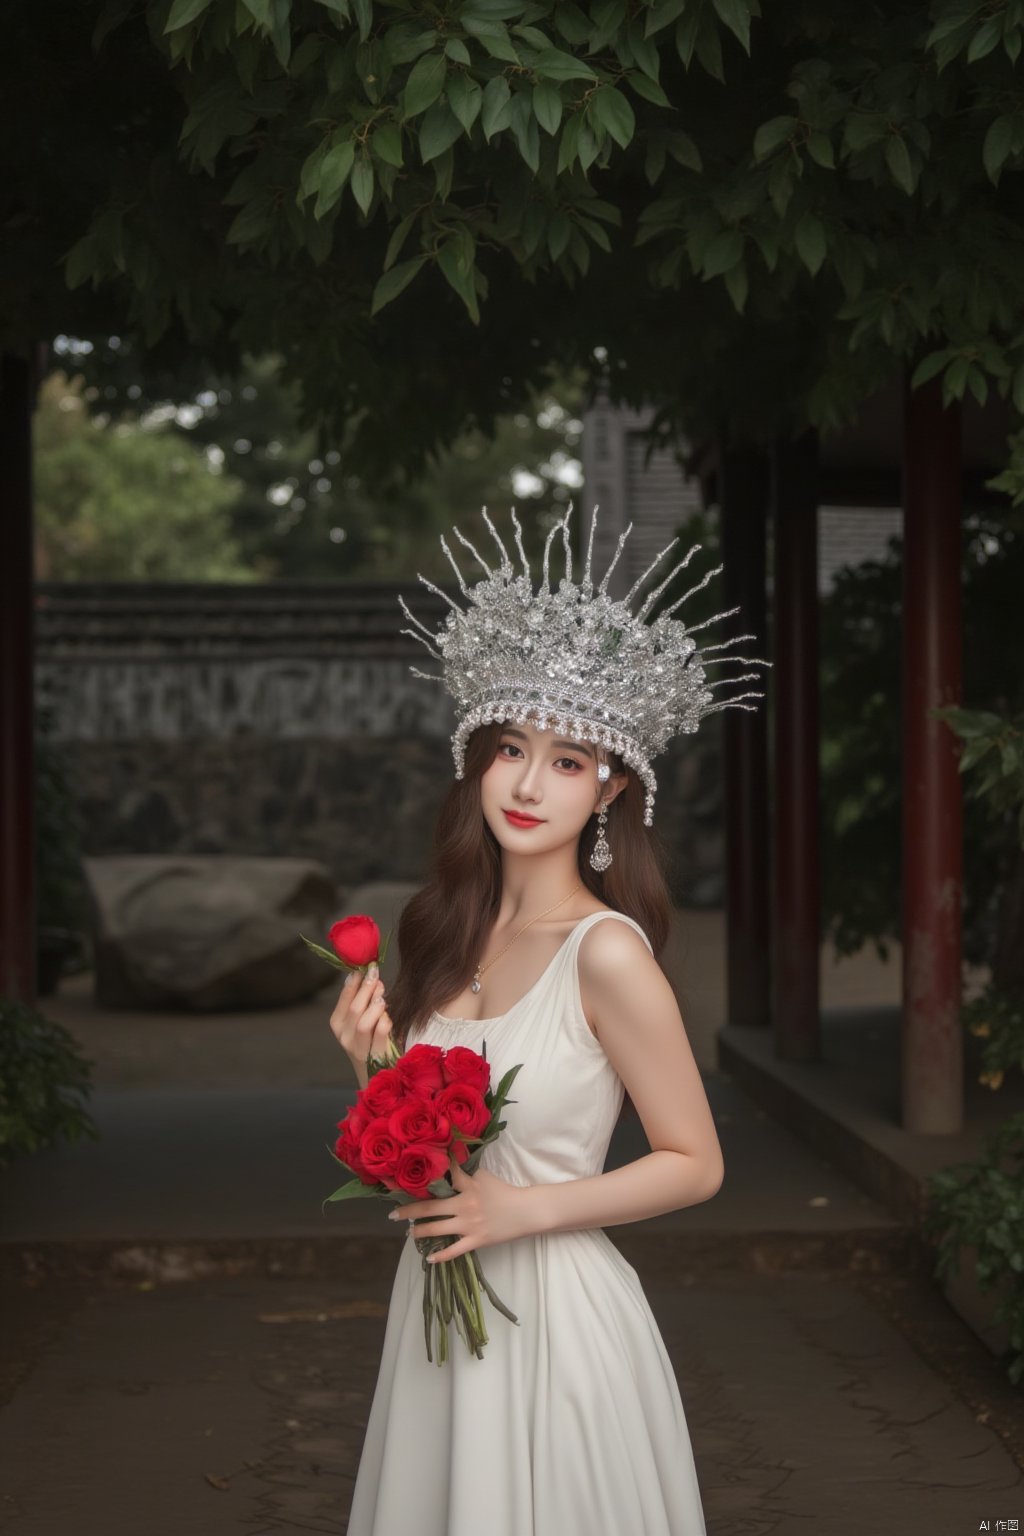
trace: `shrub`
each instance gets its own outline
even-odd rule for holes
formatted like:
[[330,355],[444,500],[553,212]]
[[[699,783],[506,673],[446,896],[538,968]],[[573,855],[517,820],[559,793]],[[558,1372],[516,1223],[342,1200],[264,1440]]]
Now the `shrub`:
[[21,1002],[0,997],[0,1168],[6,1168],[15,1158],[55,1144],[61,1137],[71,1141],[84,1137],[96,1140],[99,1134],[84,1104],[90,1089],[91,1062],[81,1055],[75,1041],[64,1027]]

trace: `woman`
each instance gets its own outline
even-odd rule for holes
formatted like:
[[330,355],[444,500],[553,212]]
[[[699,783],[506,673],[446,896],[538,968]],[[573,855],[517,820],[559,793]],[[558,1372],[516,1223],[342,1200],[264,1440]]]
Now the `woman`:
[[[347,978],[330,1024],[364,1084],[368,1055],[383,1055],[392,1028],[399,1048],[422,1042],[486,1050],[493,1082],[521,1062],[500,1138],[486,1148],[475,1175],[453,1169],[454,1196],[405,1204],[394,1214],[457,1240],[430,1263],[485,1247],[487,1280],[518,1317],[518,1327],[492,1311],[483,1360],[456,1348],[442,1369],[428,1361],[423,1345],[422,1263],[415,1243],[406,1242],[395,1276],[380,1369],[351,1506],[349,1536],[600,1536],[703,1536],[705,1525],[684,1411],[667,1352],[637,1275],[602,1229],[707,1201],[722,1185],[723,1163],[714,1123],[672,990],[655,957],[668,935],[669,899],[650,836],[655,785],[648,759],[677,729],[694,729],[713,698],[695,645],[679,620],[644,622],[655,595],[634,615],[628,606],[649,570],[620,604],[589,581],[594,519],[582,585],[572,585],[567,519],[561,524],[568,572],[555,593],[548,582],[549,536],[541,590],[534,595],[518,522],[513,518],[524,574],[518,577],[486,512],[502,561],[485,579],[470,591],[452,560],[469,609],[457,608],[430,646],[462,716],[453,740],[457,776],[440,811],[429,882],[406,906],[399,925],[401,969],[388,1001],[379,977]],[[653,1151],[622,1168],[602,1173],[611,1133],[628,1091]]]

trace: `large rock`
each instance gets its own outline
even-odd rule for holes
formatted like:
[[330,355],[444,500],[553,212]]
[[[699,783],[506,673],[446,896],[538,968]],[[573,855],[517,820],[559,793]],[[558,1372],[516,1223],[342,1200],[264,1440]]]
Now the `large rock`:
[[309,859],[208,855],[92,857],[84,860],[92,903],[96,1003],[108,1008],[163,1007],[202,1011],[275,1007],[308,998],[339,975],[307,949],[300,932],[321,944],[336,914],[337,890],[327,867]]

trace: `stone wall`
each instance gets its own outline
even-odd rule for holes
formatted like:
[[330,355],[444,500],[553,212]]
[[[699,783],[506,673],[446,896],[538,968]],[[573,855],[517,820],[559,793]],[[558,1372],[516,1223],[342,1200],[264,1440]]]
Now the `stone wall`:
[[[293,583],[255,584],[37,584],[36,695],[52,738],[65,745],[85,822],[87,853],[233,853],[313,856],[330,866],[342,888],[377,879],[419,881],[432,838],[436,810],[453,773],[449,738],[456,722],[445,689],[410,675],[409,666],[438,670],[423,648],[397,632],[405,622],[396,602],[400,591],[425,624],[436,626],[446,605],[418,585]],[[719,713],[695,737],[679,739],[655,764],[659,784],[654,825],[676,900],[709,906],[721,900]]]

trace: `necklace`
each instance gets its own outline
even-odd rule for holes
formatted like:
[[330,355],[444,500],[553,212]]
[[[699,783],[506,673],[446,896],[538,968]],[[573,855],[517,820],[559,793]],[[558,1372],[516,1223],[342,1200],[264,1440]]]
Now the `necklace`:
[[496,962],[512,945],[530,925],[565,902],[580,888],[581,882],[577,883],[567,895],[547,909],[533,918],[518,931],[508,945],[488,962],[484,965],[478,965],[471,983],[471,991],[478,994],[482,986],[480,979],[483,972]]

